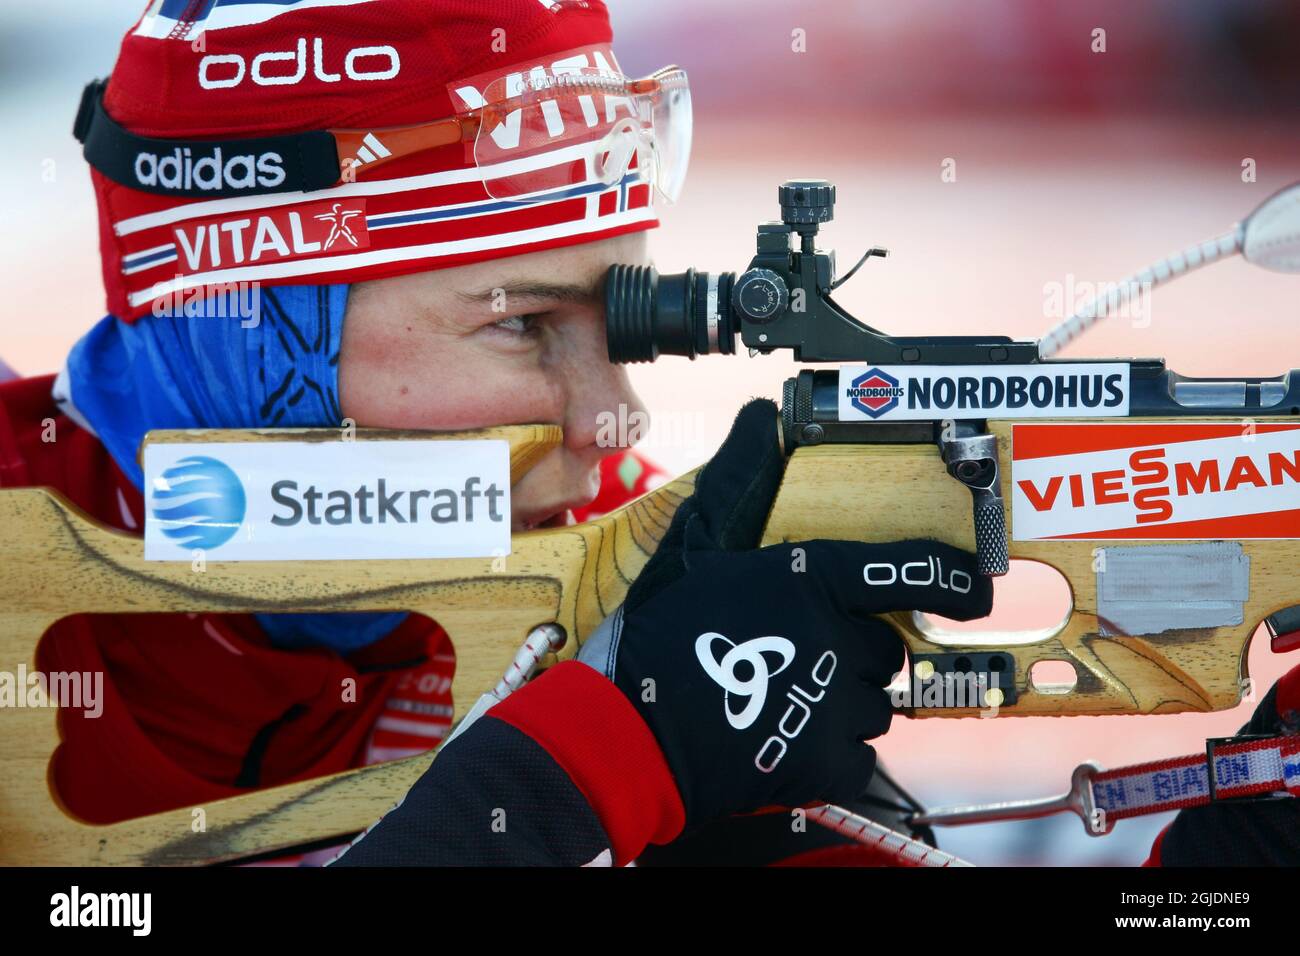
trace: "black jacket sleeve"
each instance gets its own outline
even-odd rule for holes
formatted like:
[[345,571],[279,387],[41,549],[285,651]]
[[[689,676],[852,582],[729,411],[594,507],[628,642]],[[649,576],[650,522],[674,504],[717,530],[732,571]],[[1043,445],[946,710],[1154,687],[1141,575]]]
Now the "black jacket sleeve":
[[535,740],[488,714],[447,745],[401,803],[332,865],[341,866],[432,866],[579,865],[610,860],[608,839],[595,813],[572,780]]

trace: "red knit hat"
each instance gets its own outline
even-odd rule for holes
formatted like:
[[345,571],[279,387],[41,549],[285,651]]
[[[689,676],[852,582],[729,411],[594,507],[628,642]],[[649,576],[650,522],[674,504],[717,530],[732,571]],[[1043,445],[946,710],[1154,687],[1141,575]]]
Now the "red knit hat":
[[[656,226],[649,183],[634,168],[617,183],[598,182],[511,202],[493,198],[480,175],[472,140],[392,155],[373,132],[460,116],[483,104],[484,90],[501,77],[551,75],[580,68],[617,70],[606,7],[600,0],[224,0],[154,0],[126,38],[109,82],[89,87],[76,126],[92,168],[100,221],[104,277],[110,313],[129,320],[148,313],[155,297],[242,281],[273,284],[343,283],[422,271],[600,239]],[[340,177],[336,157],[347,148],[353,155],[355,177]],[[323,130],[355,130],[349,137],[327,137]]]

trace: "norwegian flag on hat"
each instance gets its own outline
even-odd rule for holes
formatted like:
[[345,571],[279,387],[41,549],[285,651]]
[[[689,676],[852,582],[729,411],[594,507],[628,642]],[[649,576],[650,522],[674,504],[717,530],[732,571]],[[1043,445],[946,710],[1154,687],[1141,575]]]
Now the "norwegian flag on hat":
[[[134,148],[121,162],[136,176],[138,189],[92,168],[100,222],[103,271],[110,312],[128,321],[148,313],[155,302],[240,283],[287,284],[351,282],[441,268],[601,239],[659,225],[637,163],[612,186],[598,177],[519,200],[492,198],[477,168],[471,144],[458,143],[399,156],[389,155],[381,130],[453,117],[482,105],[484,88],[501,77],[584,67],[617,70],[607,10],[600,0],[190,0],[154,0],[126,37],[102,98],[102,111],[130,136],[183,141],[172,148]],[[369,130],[355,152],[362,176],[324,188],[302,191],[196,198],[149,191],[157,183],[232,183],[279,183],[296,157],[230,149],[233,140],[285,136],[329,129]],[[196,161],[204,141],[219,141],[226,155]],[[573,162],[572,146],[553,151],[556,165]]]

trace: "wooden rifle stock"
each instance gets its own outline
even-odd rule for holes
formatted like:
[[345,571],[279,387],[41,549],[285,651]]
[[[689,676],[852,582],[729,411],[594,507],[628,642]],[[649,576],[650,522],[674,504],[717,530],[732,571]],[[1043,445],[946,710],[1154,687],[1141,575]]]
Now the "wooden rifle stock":
[[[601,518],[579,525],[514,534],[510,557],[503,559],[227,562],[209,559],[202,573],[183,562],[144,562],[141,539],[105,528],[47,488],[0,490],[0,661],[35,669],[37,643],[54,621],[71,614],[308,612],[401,610],[423,613],[444,626],[456,646],[455,721],[495,682],[531,627],[559,622],[572,638],[560,656],[572,656],[585,636],[617,605],[665,533],[678,506],[694,490],[694,471]],[[99,827],[67,815],[51,787],[49,767],[59,741],[55,708],[0,708],[0,864],[206,864],[349,837],[376,821],[429,766],[433,753],[253,792],[204,805],[201,830],[192,807]],[[993,648],[1014,658],[1015,703],[1000,708],[1004,715],[1142,714],[1216,710],[1234,706],[1241,698],[1248,639],[1265,616],[1298,602],[1292,573],[1300,562],[1300,543],[1294,540],[1242,541],[1252,563],[1251,590],[1240,626],[1140,637],[1098,635],[1094,541],[1011,541],[1012,557],[1045,562],[1062,572],[1073,589],[1073,612],[1060,629],[1032,643]],[[921,536],[973,549],[969,491],[947,475],[934,445],[823,445],[794,452],[765,531],[763,544],[830,538],[884,542]],[[556,426],[513,426],[441,435],[360,429],[355,438],[424,441],[496,438],[510,441],[512,482],[562,439]],[[149,441],[337,441],[338,430],[152,432]],[[890,615],[913,655],[986,653],[997,634],[942,645],[908,614]],[[1068,661],[1079,678],[1069,694],[1034,689],[1028,671],[1039,660]],[[989,422],[999,440],[1004,497],[1010,498],[1009,422]],[[970,716],[977,708],[913,709],[918,716]]]

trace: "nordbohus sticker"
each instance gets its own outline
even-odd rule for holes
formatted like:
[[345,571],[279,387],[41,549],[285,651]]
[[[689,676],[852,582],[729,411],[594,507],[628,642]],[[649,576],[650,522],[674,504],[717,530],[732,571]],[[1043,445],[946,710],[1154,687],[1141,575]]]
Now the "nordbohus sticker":
[[949,418],[1012,418],[1078,416],[1117,417],[1129,413],[1129,366],[1124,363],[1053,363],[1044,365],[972,366],[883,366],[845,365],[839,369],[838,417],[843,421],[923,420]]
[[485,557],[510,553],[509,443],[500,440],[430,441],[366,441],[148,444],[145,449],[145,560],[192,560],[197,551],[214,561],[230,561]]
[[1060,538],[1099,539],[1280,539],[1300,537],[1300,425],[1239,422],[1225,423],[1143,423],[1017,424],[1012,427],[1012,534],[1014,541]]

